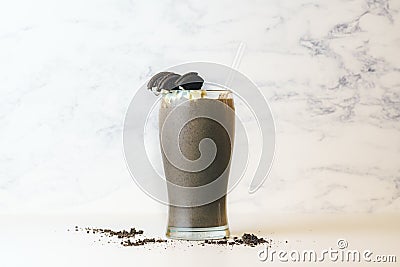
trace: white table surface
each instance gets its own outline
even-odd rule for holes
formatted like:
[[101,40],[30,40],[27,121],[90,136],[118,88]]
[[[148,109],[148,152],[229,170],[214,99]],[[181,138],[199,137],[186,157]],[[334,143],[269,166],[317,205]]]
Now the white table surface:
[[[73,227],[98,227],[116,230],[134,227],[144,230],[147,237],[163,237],[166,220],[166,214],[72,214],[44,215],[33,214],[29,215],[4,215],[0,217],[0,266],[137,266],[144,264],[148,266],[260,266],[271,263],[258,260],[258,252],[263,246],[256,247],[236,246],[198,245],[198,242],[172,242],[165,244],[150,244],[139,247],[122,247],[117,239],[108,239],[81,231],[75,232]],[[323,249],[337,248],[337,239],[345,239],[349,244],[348,249],[371,250],[376,254],[389,255],[397,255],[397,263],[386,263],[386,266],[398,266],[400,259],[399,247],[400,233],[400,214],[350,215],[296,215],[292,214],[282,215],[231,214],[229,218],[232,235],[242,235],[244,231],[273,239],[271,249],[297,250],[312,249],[319,251]],[[324,261],[324,265],[337,266],[337,262]],[[311,263],[291,263],[296,266],[307,266]],[[363,263],[369,266],[376,266],[372,263]],[[275,265],[289,263],[274,262]],[[346,263],[351,267],[355,263]]]

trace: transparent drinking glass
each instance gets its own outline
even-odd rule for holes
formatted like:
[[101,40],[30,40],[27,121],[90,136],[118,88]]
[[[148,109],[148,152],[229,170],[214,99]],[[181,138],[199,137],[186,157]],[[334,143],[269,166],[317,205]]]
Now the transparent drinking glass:
[[[228,90],[214,90],[189,91],[183,90],[172,91],[162,95],[159,114],[160,145],[169,198],[168,223],[166,234],[169,238],[190,240],[219,239],[229,236],[229,231],[226,206],[227,189],[233,148],[235,127],[234,101],[232,92]],[[193,191],[186,192],[185,188]]]

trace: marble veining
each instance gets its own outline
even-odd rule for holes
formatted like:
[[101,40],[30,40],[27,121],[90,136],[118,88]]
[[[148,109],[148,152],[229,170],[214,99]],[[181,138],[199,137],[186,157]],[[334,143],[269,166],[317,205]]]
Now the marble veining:
[[125,166],[122,148],[122,131],[125,112],[135,91],[154,74],[172,65],[190,61],[209,61],[230,65],[239,42],[245,42],[247,47],[239,70],[252,78],[269,100],[275,119],[277,134],[276,159],[270,176],[262,188],[253,196],[246,193],[247,184],[241,183],[229,196],[230,212],[250,211],[281,212],[400,212],[400,2],[385,0],[322,1],[310,0],[278,1],[170,1],[102,0],[74,1],[2,1],[0,8],[0,212],[15,212],[65,209],[124,211],[164,211],[164,207],[157,204],[138,189],[132,181]]

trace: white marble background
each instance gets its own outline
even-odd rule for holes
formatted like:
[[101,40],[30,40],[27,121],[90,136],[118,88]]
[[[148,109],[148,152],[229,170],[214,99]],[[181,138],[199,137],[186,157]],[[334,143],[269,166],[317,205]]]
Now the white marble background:
[[50,0],[0,1],[0,212],[30,212],[62,210],[132,212],[139,211],[156,212],[165,211],[165,207],[149,198],[136,187],[126,170],[122,149],[122,129],[125,112],[134,93],[151,75],[172,65],[190,61],[210,61],[230,65],[239,42],[246,42],[247,47],[239,69],[258,84],[269,100],[276,120],[277,134],[276,160],[270,176],[262,189],[252,196],[246,193],[247,184],[242,184],[229,196],[229,212],[262,211],[267,213],[380,212],[400,212],[400,0],[329,0],[210,1]]

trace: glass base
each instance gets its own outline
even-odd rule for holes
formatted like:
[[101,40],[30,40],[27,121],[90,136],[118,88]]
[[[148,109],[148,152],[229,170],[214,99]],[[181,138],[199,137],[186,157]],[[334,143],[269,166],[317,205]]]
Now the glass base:
[[174,227],[167,227],[166,237],[173,239],[194,240],[217,239],[227,238],[230,234],[228,224],[223,226],[212,227],[200,228]]

